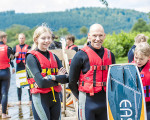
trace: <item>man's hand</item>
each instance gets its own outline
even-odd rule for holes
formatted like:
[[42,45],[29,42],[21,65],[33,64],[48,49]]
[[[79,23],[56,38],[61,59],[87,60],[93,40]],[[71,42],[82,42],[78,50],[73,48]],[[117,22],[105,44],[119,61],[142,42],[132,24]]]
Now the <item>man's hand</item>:
[[12,68],[12,74],[16,73],[15,72],[15,68]]
[[63,67],[61,67],[58,72],[57,75],[65,75],[66,71],[67,72],[65,68]]
[[19,56],[19,52],[16,52],[15,55],[15,57],[18,57]]

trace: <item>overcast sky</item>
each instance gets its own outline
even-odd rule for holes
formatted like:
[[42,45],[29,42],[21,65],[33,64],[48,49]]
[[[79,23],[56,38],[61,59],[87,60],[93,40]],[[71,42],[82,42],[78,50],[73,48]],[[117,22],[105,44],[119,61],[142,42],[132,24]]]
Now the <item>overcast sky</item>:
[[[18,13],[33,13],[46,12],[59,11],[63,11],[67,9],[77,8],[84,7],[106,7],[98,0],[0,0],[0,11],[15,10],[17,14]],[[108,4],[109,4],[109,8],[117,8],[128,9],[132,9],[143,12],[150,12],[150,0],[107,0]]]

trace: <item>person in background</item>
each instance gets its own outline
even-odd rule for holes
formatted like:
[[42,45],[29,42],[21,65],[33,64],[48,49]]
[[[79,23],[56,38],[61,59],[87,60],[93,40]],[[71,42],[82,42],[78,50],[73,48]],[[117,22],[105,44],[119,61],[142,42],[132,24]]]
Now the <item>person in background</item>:
[[106,48],[105,49],[102,45],[104,41],[105,37],[105,35],[104,28],[99,24],[92,24],[89,30],[88,37],[88,39],[92,42],[88,45],[84,47],[79,51],[77,52],[72,60],[70,68],[69,77],[69,87],[76,98],[79,99],[79,116],[80,120],[107,120],[107,116],[106,97],[106,86],[108,69],[109,65],[114,64],[115,64],[115,59],[114,55],[111,51]]
[[54,40],[59,38],[53,34],[52,33],[52,38],[53,42],[52,42],[49,47],[50,51],[52,49],[62,49],[62,45],[61,42],[56,41]]
[[1,100],[0,98],[2,106],[2,108],[1,106],[2,111],[0,111],[0,115],[1,114],[3,119],[5,118],[9,118],[11,117],[7,114],[6,113],[7,106],[8,102],[8,92],[10,84],[10,76],[11,78],[10,69],[10,63],[12,67],[12,71],[13,73],[15,72],[15,68],[14,67],[13,62],[10,61],[14,59],[13,52],[12,48],[7,46],[6,44],[7,42],[7,34],[5,32],[1,31],[0,32],[0,84]]
[[33,115],[35,120],[60,120],[61,118],[61,105],[59,93],[62,89],[60,83],[64,84],[69,82],[68,77],[68,75],[62,65],[59,59],[56,55],[49,51],[48,50],[49,45],[53,42],[52,37],[52,32],[47,26],[43,25],[37,28],[34,32],[33,39],[34,43],[31,51],[28,52],[26,56],[26,63],[27,79],[30,85],[30,91],[32,95],[32,107]]
[[150,120],[150,88],[149,90],[150,86],[150,46],[147,42],[143,42],[141,43],[140,43],[136,46],[134,54],[134,59],[133,63],[136,63],[137,66],[141,75],[142,82],[144,87],[144,91],[146,104],[147,116],[147,120]]
[[128,62],[131,63],[134,59],[134,52],[137,45],[142,42],[147,42],[147,41],[149,38],[143,34],[139,34],[135,37],[135,41],[134,44],[130,50],[129,49],[128,56]]
[[[26,41],[25,35],[22,33],[21,32],[18,36],[19,44],[14,47],[13,50],[15,54],[16,60],[16,73],[20,71],[25,70],[25,56],[27,52],[31,47],[29,45],[25,44],[25,39]],[[18,101],[18,105],[21,105],[21,98],[22,92],[22,88],[18,87],[17,88]],[[31,98],[30,91],[28,88],[29,100],[29,104],[31,104]],[[16,79],[18,79],[17,76]]]
[[66,49],[73,50],[75,50],[77,53],[78,49],[78,48],[75,44],[74,46],[75,38],[73,35],[67,35],[66,38]]

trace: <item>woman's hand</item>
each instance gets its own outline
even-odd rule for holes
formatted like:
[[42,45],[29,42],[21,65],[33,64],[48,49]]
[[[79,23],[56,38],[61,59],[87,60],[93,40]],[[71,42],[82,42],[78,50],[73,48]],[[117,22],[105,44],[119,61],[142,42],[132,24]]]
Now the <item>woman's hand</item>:
[[65,75],[66,71],[67,72],[65,68],[63,67],[61,67],[58,72],[57,75]]

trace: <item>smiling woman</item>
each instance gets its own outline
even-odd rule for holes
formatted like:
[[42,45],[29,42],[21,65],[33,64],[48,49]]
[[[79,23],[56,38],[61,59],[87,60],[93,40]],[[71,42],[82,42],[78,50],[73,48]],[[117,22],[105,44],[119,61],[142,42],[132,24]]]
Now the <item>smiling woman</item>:
[[59,120],[61,116],[61,107],[60,98],[59,96],[62,88],[61,87],[60,83],[64,84],[68,82],[69,82],[67,73],[66,72],[65,68],[63,68],[61,63],[57,56],[48,50],[49,45],[52,43],[52,32],[47,26],[43,25],[37,28],[34,33],[33,37],[34,45],[32,48],[32,50],[27,53],[26,58],[26,64],[27,78],[28,82],[30,85],[30,91],[32,95],[32,107],[33,115],[35,120],[48,120],[52,119]]
[[33,50],[36,48],[38,48],[43,51],[46,51],[51,43],[52,43],[52,31],[49,31],[51,30],[47,27],[45,26],[41,26],[37,28],[34,33],[33,38],[34,43],[32,47],[32,51]]

